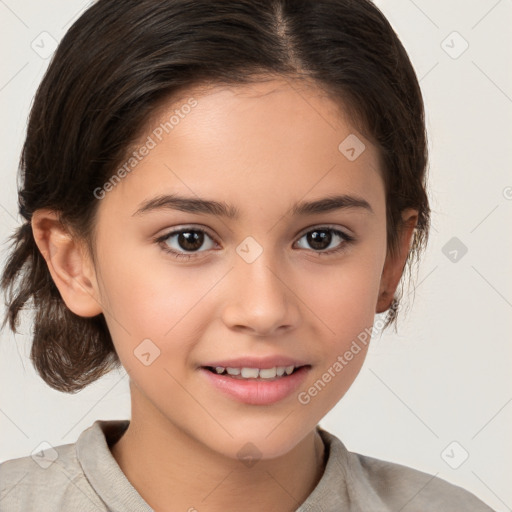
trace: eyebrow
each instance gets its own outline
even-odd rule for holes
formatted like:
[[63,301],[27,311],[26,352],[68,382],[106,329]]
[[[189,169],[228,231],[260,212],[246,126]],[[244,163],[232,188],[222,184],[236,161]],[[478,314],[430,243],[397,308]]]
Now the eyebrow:
[[[194,197],[185,197],[174,194],[168,195],[160,195],[142,202],[132,216],[138,216],[152,211],[164,209],[176,210],[189,213],[206,214],[235,220],[240,218],[240,211],[232,205],[222,202]],[[358,209],[363,209],[373,214],[373,210],[368,202],[362,198],[348,195],[335,195],[312,201],[302,201],[294,204],[291,210],[292,215],[297,216],[302,216],[311,215],[329,212],[337,210]]]

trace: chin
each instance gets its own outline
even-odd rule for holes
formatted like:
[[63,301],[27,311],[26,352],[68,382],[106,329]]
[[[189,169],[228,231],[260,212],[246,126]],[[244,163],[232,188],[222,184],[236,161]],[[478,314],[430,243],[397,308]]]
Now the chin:
[[[215,438],[208,436],[208,445],[214,450],[231,459],[246,460],[256,459],[261,460],[271,460],[285,455],[295,448],[315,427],[315,424],[308,429],[304,424],[296,421],[292,425],[285,420],[281,426],[278,421],[274,420],[271,422],[261,423],[250,428],[244,428],[239,425],[231,427],[225,426],[232,436],[218,434]],[[216,444],[214,448],[212,441]]]

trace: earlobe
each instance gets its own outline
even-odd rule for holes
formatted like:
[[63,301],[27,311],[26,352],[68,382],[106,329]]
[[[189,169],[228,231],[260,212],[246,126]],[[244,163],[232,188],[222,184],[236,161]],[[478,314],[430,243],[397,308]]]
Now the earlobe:
[[399,244],[396,254],[393,255],[388,251],[383,269],[376,309],[376,313],[381,313],[387,311],[391,306],[399,282],[403,272],[410,249],[413,236],[418,220],[418,211],[414,209],[407,209],[402,212],[402,217],[403,223],[399,238]]
[[83,248],[82,244],[60,222],[58,213],[47,209],[41,209],[34,212],[31,222],[34,239],[47,264],[52,278],[68,308],[74,313],[83,317],[90,317],[98,315],[103,311],[99,302],[98,291],[92,265]]

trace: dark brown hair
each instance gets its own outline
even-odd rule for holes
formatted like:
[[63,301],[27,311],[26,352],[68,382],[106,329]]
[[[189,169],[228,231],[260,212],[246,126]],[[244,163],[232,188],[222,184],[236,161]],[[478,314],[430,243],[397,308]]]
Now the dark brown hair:
[[[25,221],[10,238],[12,246],[1,281],[8,307],[2,327],[8,322],[15,333],[20,312],[31,299],[35,313],[31,359],[38,373],[51,388],[74,394],[114,368],[121,366],[103,315],[90,318],[79,317],[67,308],[35,243],[30,223],[34,210],[48,208],[59,212],[61,222],[87,243],[94,261],[93,237],[98,200],[92,193],[112,176],[160,105],[194,86],[217,84],[233,85],[259,81],[263,76],[310,80],[339,102],[355,127],[378,148],[386,187],[387,245],[391,255],[396,253],[402,211],[409,207],[419,209],[419,218],[407,264],[418,255],[428,239],[430,212],[426,191],[427,145],[422,95],[413,67],[399,39],[380,10],[368,0],[122,0],[98,0],[73,25],[61,40],[34,98],[20,161],[19,211]],[[396,320],[396,315],[390,315],[384,327]],[[395,294],[393,312],[401,298]]]

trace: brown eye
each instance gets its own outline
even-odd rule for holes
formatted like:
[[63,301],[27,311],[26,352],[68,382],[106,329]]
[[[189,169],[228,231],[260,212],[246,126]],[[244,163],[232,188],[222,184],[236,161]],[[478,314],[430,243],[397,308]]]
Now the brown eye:
[[165,251],[170,253],[178,258],[186,258],[188,259],[195,256],[195,253],[201,253],[206,251],[199,251],[209,239],[211,241],[209,246],[207,245],[206,250],[214,247],[215,243],[213,240],[204,230],[196,228],[187,228],[170,232],[157,239],[156,242],[160,243]]
[[[346,245],[354,240],[353,237],[337,229],[326,227],[319,228],[316,228],[305,233],[301,238],[305,238],[308,246],[319,254],[331,254],[344,249]],[[330,245],[334,242],[334,248]]]
[[194,231],[182,231],[175,235],[176,237],[176,241],[180,248],[187,251],[196,251],[203,245],[204,241],[204,232]]

